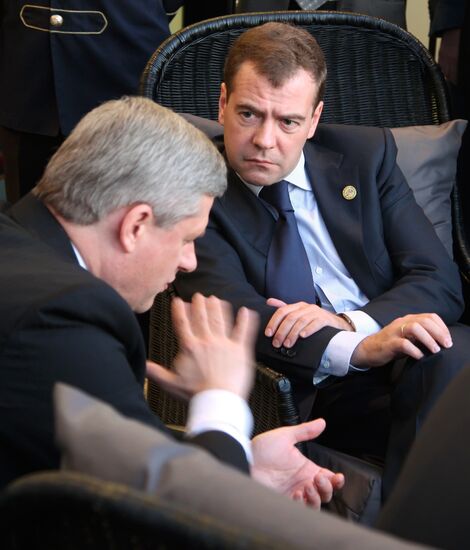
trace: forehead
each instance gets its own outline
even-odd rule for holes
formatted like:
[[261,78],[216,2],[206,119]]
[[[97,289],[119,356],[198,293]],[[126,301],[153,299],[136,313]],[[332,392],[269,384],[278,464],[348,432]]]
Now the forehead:
[[279,86],[274,87],[267,77],[261,74],[255,65],[252,62],[248,61],[241,64],[239,69],[233,79],[230,95],[234,94],[237,101],[254,100],[258,99],[276,101],[281,104],[292,104],[301,101],[312,103],[318,92],[318,87],[311,74],[301,67]]

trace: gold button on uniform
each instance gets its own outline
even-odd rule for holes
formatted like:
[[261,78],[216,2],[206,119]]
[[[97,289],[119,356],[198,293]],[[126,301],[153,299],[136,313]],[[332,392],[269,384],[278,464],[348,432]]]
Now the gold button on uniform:
[[357,191],[355,187],[350,185],[347,186],[342,189],[342,195],[344,199],[349,200],[353,200],[357,195]]
[[59,27],[62,26],[63,22],[63,18],[62,16],[57,14],[53,14],[50,18],[50,22],[51,26],[55,27]]

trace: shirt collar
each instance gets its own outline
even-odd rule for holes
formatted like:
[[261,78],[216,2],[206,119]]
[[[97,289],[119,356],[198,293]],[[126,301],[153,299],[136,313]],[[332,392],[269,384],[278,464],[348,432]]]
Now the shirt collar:
[[88,270],[88,269],[84,260],[80,253],[74,244],[70,241],[72,247],[76,257],[79,264],[83,269]]
[[[305,190],[311,191],[311,187],[305,167],[305,156],[302,150],[299,160],[297,164],[294,168],[284,179],[294,186],[298,187]],[[245,181],[237,174],[243,183],[257,196],[258,196],[262,188],[262,186],[251,184]]]

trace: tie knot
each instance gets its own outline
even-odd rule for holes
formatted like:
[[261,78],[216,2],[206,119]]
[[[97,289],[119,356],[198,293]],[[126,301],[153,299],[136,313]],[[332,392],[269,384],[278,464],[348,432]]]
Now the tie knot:
[[279,211],[286,211],[293,210],[292,205],[290,201],[288,190],[288,182],[284,180],[280,180],[282,181],[269,185],[263,186],[262,190],[260,191],[259,196],[264,200],[273,206]]

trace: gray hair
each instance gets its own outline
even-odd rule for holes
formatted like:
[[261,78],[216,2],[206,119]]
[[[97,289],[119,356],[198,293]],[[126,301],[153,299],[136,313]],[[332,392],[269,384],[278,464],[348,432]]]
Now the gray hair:
[[201,196],[206,195],[214,197],[222,195],[226,187],[226,167],[223,158],[209,139],[199,130],[178,115],[146,98],[138,97],[125,97],[119,100],[108,101],[90,112],[82,119],[51,159],[34,193],[68,221],[83,225],[93,224],[114,210],[121,207],[142,202],[151,206],[159,226],[166,227],[197,213]]

